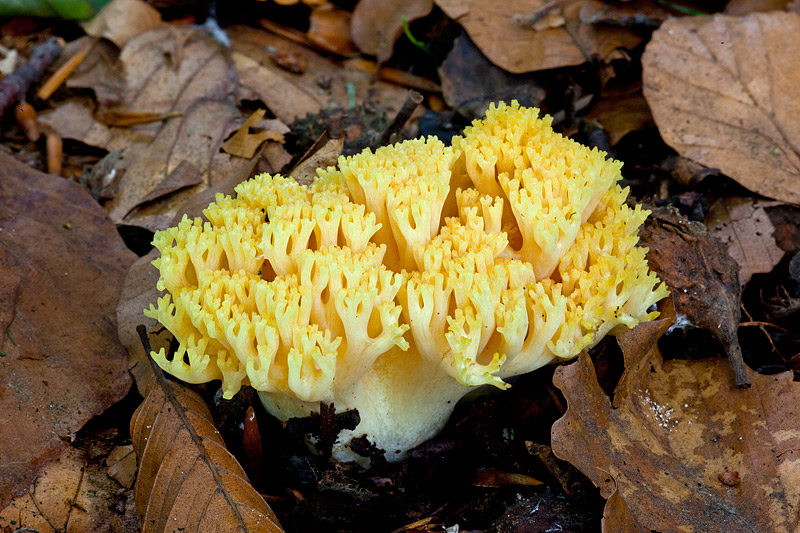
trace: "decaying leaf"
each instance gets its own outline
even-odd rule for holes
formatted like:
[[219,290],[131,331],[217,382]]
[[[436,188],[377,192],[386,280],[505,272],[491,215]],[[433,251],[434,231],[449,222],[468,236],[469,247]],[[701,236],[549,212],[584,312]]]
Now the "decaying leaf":
[[63,102],[53,110],[41,113],[39,117],[40,122],[48,125],[60,134],[62,138],[77,140],[91,146],[109,150],[120,148],[111,145],[112,135],[106,126],[95,119],[92,112],[91,104],[84,99],[77,98],[68,100]]
[[26,491],[41,466],[64,450],[65,442],[90,419],[124,397],[130,387],[131,379],[127,371],[125,350],[117,340],[113,313],[125,274],[134,257],[121,240],[114,226],[88,193],[77,184],[38,172],[0,151],[0,167],[4,169],[0,185],[0,351],[0,463],[0,509],[15,495]]
[[709,234],[705,226],[696,222],[690,222],[673,208],[656,208],[639,231],[641,245],[650,248],[647,259],[650,266],[668,286],[674,299],[676,312],[685,317],[693,325],[707,330],[717,337],[725,349],[734,372],[736,384],[744,387],[749,386],[746,370],[737,336],[737,331],[741,313],[740,308],[741,289],[738,279],[738,266],[721,242]]
[[[735,386],[729,363],[721,359],[662,361],[655,342],[674,320],[666,318],[640,325],[619,337],[627,369],[617,386],[612,403],[599,386],[591,359],[584,352],[575,364],[557,368],[554,381],[567,398],[568,412],[552,428],[553,452],[582,470],[598,487],[607,501],[603,531],[797,531],[800,526],[800,499],[796,490],[800,475],[800,385],[793,381],[791,372],[769,376],[749,372],[753,387],[747,390]],[[739,473],[740,483],[731,487],[719,480],[720,473]]]
[[[460,23],[483,53],[496,65],[512,73],[522,73],[552,68],[581,64],[596,56],[603,60],[609,59],[616,50],[633,48],[642,41],[642,37],[630,29],[587,24],[581,22],[579,14],[584,1],[578,0],[554,3],[541,0],[518,0],[503,2],[492,0],[435,0],[436,4],[451,18]],[[561,22],[542,29],[535,23],[556,14]]]
[[161,372],[157,372],[144,401],[131,419],[131,436],[139,463],[139,470],[135,487],[136,504],[143,533],[170,531],[226,531],[281,532],[277,518],[261,496],[250,484],[241,466],[225,447],[223,440],[213,424],[210,412],[200,396],[186,387],[166,379]]
[[770,273],[785,254],[777,245],[773,236],[775,230],[764,207],[775,204],[741,197],[724,197],[713,204],[706,220],[710,233],[727,245],[729,254],[735,259],[739,266],[739,281],[742,286],[746,285],[754,273]]
[[317,175],[316,173],[317,169],[323,169],[337,164],[338,159],[342,154],[344,142],[344,138],[332,139],[327,139],[327,136],[319,140],[324,142],[315,144],[301,159],[289,175],[299,183],[305,185],[309,185],[313,182]]
[[403,18],[409,23],[430,13],[433,7],[433,0],[362,0],[356,5],[351,24],[351,33],[353,40],[360,50],[366,54],[375,55],[379,63],[383,63],[391,57],[395,42],[403,33]]
[[766,196],[792,203],[800,203],[800,100],[796,96],[800,81],[800,56],[795,52],[800,46],[800,14],[773,12],[740,16],[689,17],[668,20],[655,32],[642,57],[644,91],[660,133],[666,142],[683,156],[721,171],[749,189]]

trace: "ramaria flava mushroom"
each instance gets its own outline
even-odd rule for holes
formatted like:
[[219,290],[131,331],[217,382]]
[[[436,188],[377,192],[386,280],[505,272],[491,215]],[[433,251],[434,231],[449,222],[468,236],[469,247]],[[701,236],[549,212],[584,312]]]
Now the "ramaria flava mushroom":
[[333,403],[338,411],[357,408],[361,420],[356,429],[339,434],[334,453],[340,459],[356,458],[347,445],[353,437],[365,435],[393,461],[441,430],[459,398],[485,383],[506,389],[505,379],[575,355],[604,337],[658,316],[651,307],[668,293],[644,260],[647,249],[637,247],[637,230],[649,212],[625,204],[628,190],[618,187],[621,164],[552,131],[549,117],[539,118],[537,109],[521,108],[516,102],[494,106],[448,147],[432,136],[340,158],[338,167],[319,171],[315,182],[307,188],[286,177],[262,175],[238,185],[235,199],[221,195],[203,212],[209,221],[183,219],[178,226],[157,233],[154,243],[161,252],[159,289],[168,291],[146,314],[159,320],[181,343],[171,358],[163,351],[151,353],[162,369],[191,384],[221,379],[224,398],[230,398],[246,383],[258,390],[265,408],[281,420],[308,415],[319,410],[319,402]]

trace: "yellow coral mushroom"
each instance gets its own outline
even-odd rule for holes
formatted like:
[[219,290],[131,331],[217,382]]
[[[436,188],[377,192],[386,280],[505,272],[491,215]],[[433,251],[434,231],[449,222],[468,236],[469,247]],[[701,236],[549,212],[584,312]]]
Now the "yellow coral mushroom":
[[230,398],[246,383],[257,389],[267,410],[282,420],[318,412],[320,402],[334,403],[337,410],[358,409],[360,425],[339,435],[334,452],[339,459],[356,459],[348,445],[353,437],[365,435],[392,460],[401,459],[408,450],[439,432],[459,399],[475,387],[487,384],[506,389],[505,378],[532,371],[555,360],[570,359],[605,336],[657,316],[651,307],[668,292],[649,269],[635,232],[649,213],[625,203],[629,191],[618,186],[621,164],[552,131],[548,118],[515,103],[494,106],[448,147],[435,138],[413,140],[339,159],[338,168],[323,169],[309,188],[281,176],[261,175],[236,187],[236,198],[219,195],[204,213],[209,222],[185,219],[177,226],[157,233],[154,242],[162,256],[154,262],[161,274],[157,288],[168,291],[145,314],[159,320],[181,343],[171,358],[163,351],[151,354],[164,370],[192,384],[221,379],[224,398]]

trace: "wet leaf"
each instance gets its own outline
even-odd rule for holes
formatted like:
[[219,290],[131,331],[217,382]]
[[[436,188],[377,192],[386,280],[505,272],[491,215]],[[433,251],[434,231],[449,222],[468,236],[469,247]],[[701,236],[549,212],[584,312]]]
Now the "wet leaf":
[[378,63],[383,63],[391,57],[395,42],[403,33],[403,18],[409,23],[429,14],[433,7],[433,0],[361,0],[356,6],[353,15],[351,26],[351,33],[353,40],[360,50],[366,54],[377,56]]
[[744,17],[689,17],[668,20],[655,32],[642,57],[644,91],[660,133],[666,142],[683,156],[721,171],[749,189],[766,196],[793,203],[800,203],[800,99],[795,97],[800,82],[800,56],[795,52],[800,46],[800,14],[776,13],[755,13]]
[[[558,368],[553,380],[568,400],[568,413],[553,426],[553,452],[582,470],[600,489],[602,495],[608,499],[603,527],[604,531],[678,531],[680,526],[695,531],[796,531],[800,525],[800,504],[795,487],[800,480],[800,387],[789,372],[768,377],[750,372],[751,389],[736,388],[728,363],[722,359],[662,361],[655,342],[673,320],[666,318],[640,325],[619,337],[627,368],[614,393],[613,404],[600,387],[590,358],[584,352],[576,363]],[[740,485],[731,487],[719,481],[719,473],[739,472]]]
[[775,230],[764,208],[775,203],[740,197],[724,197],[713,204],[706,220],[710,233],[727,245],[729,254],[735,259],[739,266],[739,281],[742,286],[746,285],[754,273],[769,273],[783,257],[784,253],[777,245],[773,236]]
[[127,370],[125,350],[117,340],[113,313],[125,273],[135,257],[127,249],[105,214],[86,191],[77,184],[40,173],[0,152],[3,177],[0,181],[0,344],[0,380],[3,384],[0,409],[0,507],[28,488],[41,466],[64,450],[67,440],[91,418],[115,403],[127,393],[131,383]]
[[[481,51],[496,65],[512,73],[522,73],[565,66],[576,65],[589,61],[595,56],[602,60],[610,59],[617,49],[630,49],[642,42],[642,37],[628,29],[582,23],[579,14],[584,1],[578,0],[555,3],[538,0],[517,0],[506,2],[498,2],[491,0],[436,0],[435,2],[447,15],[461,24]],[[560,24],[542,29],[534,29],[534,18],[541,22],[541,15],[559,18]],[[550,10],[545,6],[558,6]]]
[[239,531],[282,532],[275,515],[260,495],[250,484],[241,466],[227,449],[212,421],[210,412],[201,397],[186,387],[166,379],[162,374],[152,381],[147,397],[131,419],[131,434],[134,448],[140,465],[135,487],[136,503],[144,533],[170,530],[203,531]]

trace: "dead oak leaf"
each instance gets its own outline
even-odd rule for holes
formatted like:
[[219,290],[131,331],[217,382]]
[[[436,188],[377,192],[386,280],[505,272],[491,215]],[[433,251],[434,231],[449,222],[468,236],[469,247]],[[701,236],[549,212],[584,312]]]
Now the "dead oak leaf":
[[[770,376],[749,373],[753,387],[744,390],[734,385],[729,365],[724,359],[662,361],[656,345],[657,339],[673,321],[666,319],[640,325],[619,337],[627,368],[615,391],[613,403],[599,386],[591,360],[585,352],[576,363],[557,369],[554,380],[567,399],[568,411],[552,428],[553,451],[585,473],[608,499],[603,526],[604,531],[676,531],[681,530],[738,532],[767,531],[797,531],[800,526],[800,494],[796,489],[800,479],[800,385],[793,381],[791,372]],[[738,471],[740,483],[734,488],[719,481],[720,474]]]
[[[580,64],[590,60],[595,56],[606,60],[617,48],[630,49],[641,43],[643,37],[629,29],[582,23],[579,12],[585,2],[573,0],[554,10],[547,7],[551,4],[542,0],[517,0],[506,2],[499,2],[492,0],[435,0],[436,4],[450,17],[461,24],[478,47],[494,64],[512,73],[521,73]],[[536,30],[534,19],[543,22],[542,16],[537,17],[537,13],[558,19],[558,26]]]
[[665,141],[681,155],[709,167],[718,169],[752,191],[787,202],[800,203],[800,101],[797,97],[797,89],[800,85],[800,56],[795,52],[800,46],[800,15],[789,13],[756,13],[743,17],[689,17],[668,20],[655,32],[642,57],[644,92],[660,132]]

